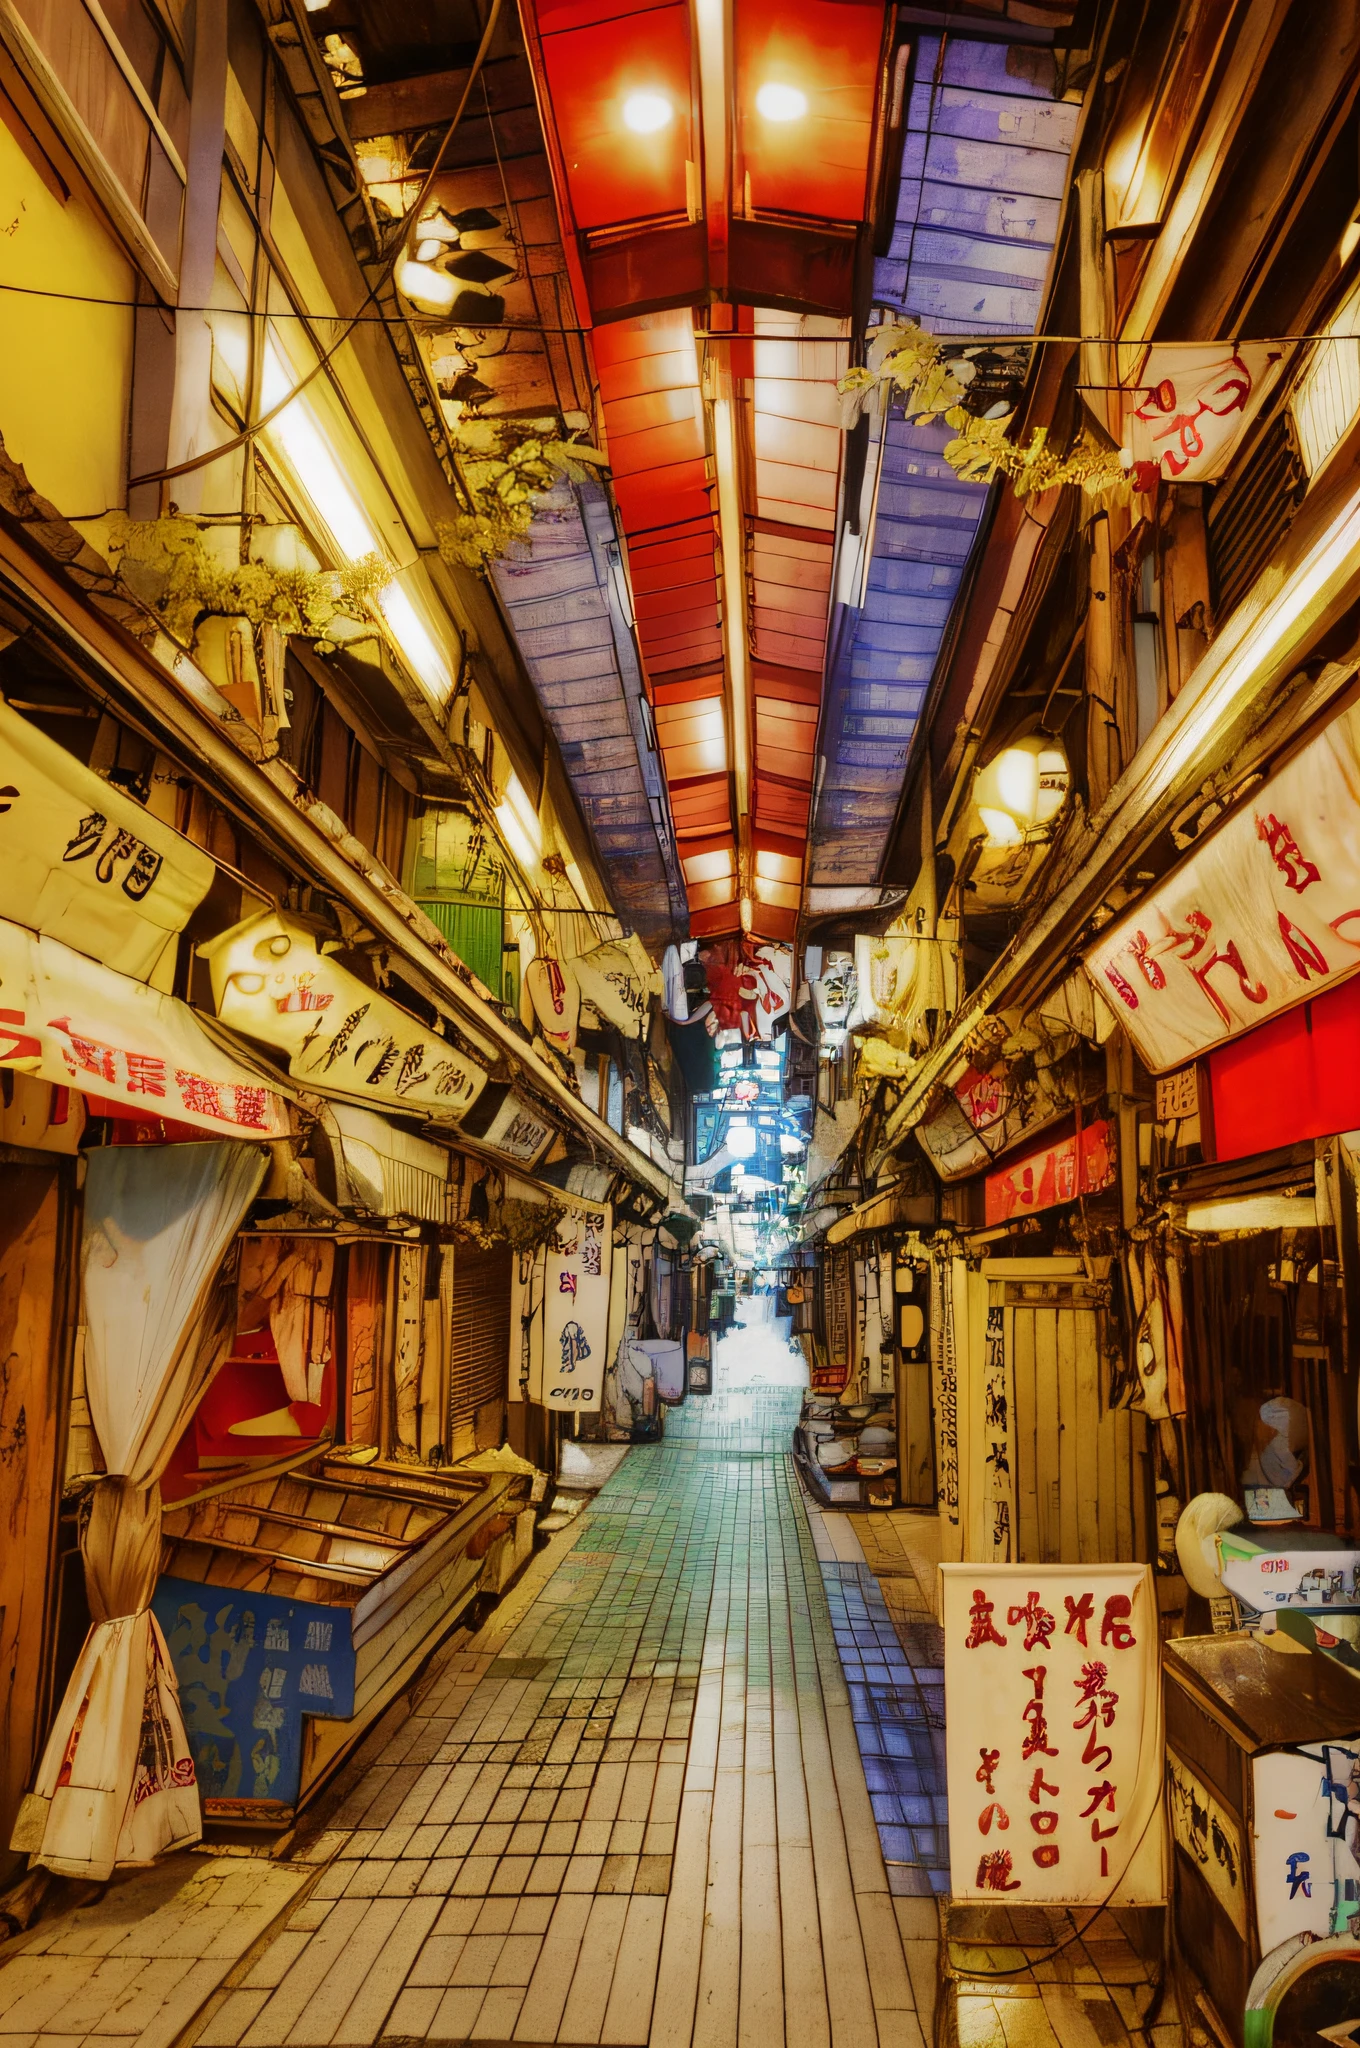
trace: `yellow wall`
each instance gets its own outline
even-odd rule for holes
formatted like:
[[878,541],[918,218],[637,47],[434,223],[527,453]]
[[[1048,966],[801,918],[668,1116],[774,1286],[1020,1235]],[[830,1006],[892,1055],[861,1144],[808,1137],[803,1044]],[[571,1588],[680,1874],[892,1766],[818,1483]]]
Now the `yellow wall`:
[[[11,457],[22,463],[33,486],[68,516],[90,515],[125,504],[128,407],[134,315],[126,305],[106,306],[0,292],[0,432]],[[126,301],[134,296],[134,270],[98,214],[74,189],[64,205],[44,183],[0,120],[0,282]]]

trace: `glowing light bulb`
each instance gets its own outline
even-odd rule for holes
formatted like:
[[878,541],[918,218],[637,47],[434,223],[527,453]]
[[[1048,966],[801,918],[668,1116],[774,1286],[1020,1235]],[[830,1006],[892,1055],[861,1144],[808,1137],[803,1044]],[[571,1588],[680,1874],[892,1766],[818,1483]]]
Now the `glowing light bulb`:
[[671,103],[664,95],[651,91],[639,91],[630,95],[623,105],[622,115],[625,126],[635,133],[641,135],[653,134],[668,125],[672,118],[673,110]]
[[791,122],[799,120],[806,115],[808,108],[807,96],[798,89],[787,84],[769,81],[758,90],[755,103],[759,113],[768,120],[776,122]]

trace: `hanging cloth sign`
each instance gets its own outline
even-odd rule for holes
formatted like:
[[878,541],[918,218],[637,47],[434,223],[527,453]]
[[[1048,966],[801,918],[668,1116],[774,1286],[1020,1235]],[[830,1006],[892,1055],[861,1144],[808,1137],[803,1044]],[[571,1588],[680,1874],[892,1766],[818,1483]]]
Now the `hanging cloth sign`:
[[321,1094],[451,1122],[459,1120],[479,1097],[487,1082],[487,1069],[359,979],[322,950],[314,933],[285,915],[270,911],[243,922],[198,950],[209,963],[218,1018],[236,1030],[287,1051],[291,1075]]
[[1153,1580],[1148,1566],[1003,1564],[942,1564],[951,1887],[953,1897],[1022,1905],[1154,1905],[1166,1900],[1159,1628]]
[[1152,347],[1127,402],[1134,406],[1128,422],[1127,443],[1137,489],[1149,489],[1159,476],[1169,482],[1201,482],[1221,478],[1273,380],[1284,351],[1264,344],[1243,344],[1238,350],[1226,345]]
[[4,704],[0,703],[0,869],[4,873],[8,903],[33,927],[95,957],[113,969],[145,981],[152,976],[212,883],[216,868],[208,856],[126,794],[112,786]]
[[186,1004],[102,965],[54,940],[0,919],[0,1070],[30,1074],[59,1087],[68,1087],[135,1116],[156,1115],[229,1137],[276,1138],[287,1134],[292,1126],[285,1097],[256,1071],[215,1044]]
[[1360,783],[1360,709],[1360,704],[1342,713],[1262,786],[1130,913],[1108,927],[1083,959],[1089,975],[1126,1027],[1146,1065],[1156,1074],[1178,1067],[1333,985],[1360,966],[1360,835],[1354,830]]
[[622,944],[609,943],[573,959],[569,964],[579,985],[580,995],[596,1009],[603,1018],[629,1037],[640,1038],[645,1026],[651,977],[643,974],[639,965]]
[[613,1224],[610,1204],[586,1204],[571,1197],[557,1196],[568,1204],[548,1245],[544,1281],[542,1403],[560,1413],[589,1412],[600,1409],[608,1348]]
[[529,965],[523,978],[540,1028],[548,1043],[568,1057],[575,1047],[581,997],[579,984],[571,968],[556,960],[539,955]]
[[1008,1221],[1013,1216],[1032,1213],[1092,1195],[1113,1184],[1116,1173],[1116,1144],[1114,1127],[1107,1119],[1099,1119],[1026,1155],[985,1178],[985,1219],[988,1227]]

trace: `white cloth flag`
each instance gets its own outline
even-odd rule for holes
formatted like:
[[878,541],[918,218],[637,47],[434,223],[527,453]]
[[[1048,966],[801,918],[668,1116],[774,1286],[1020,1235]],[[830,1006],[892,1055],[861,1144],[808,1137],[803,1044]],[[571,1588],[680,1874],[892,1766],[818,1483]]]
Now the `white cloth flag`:
[[15,1828],[12,1845],[58,1873],[102,1881],[119,1862],[141,1863],[202,1836],[198,1792],[169,1655],[150,1606],[160,1566],[159,1478],[187,1421],[229,1347],[235,1324],[236,1276],[223,1262],[266,1168],[264,1150],[248,1143],[204,1143],[164,1147],[112,1147],[89,1154],[82,1250],[87,1396],[109,1476],[97,1484],[82,1544],[93,1621]]
[[1284,351],[1261,343],[1234,346],[1222,342],[1199,346],[1152,347],[1126,403],[1133,406],[1126,431],[1129,454],[1140,489],[1148,487],[1158,474],[1168,482],[1200,482],[1223,476],[1247,426],[1272,383]]

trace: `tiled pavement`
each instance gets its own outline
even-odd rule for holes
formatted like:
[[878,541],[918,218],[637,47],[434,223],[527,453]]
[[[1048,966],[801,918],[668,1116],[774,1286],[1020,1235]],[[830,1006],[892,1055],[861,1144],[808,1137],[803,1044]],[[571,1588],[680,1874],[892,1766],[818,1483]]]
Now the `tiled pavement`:
[[[302,2048],[383,2042],[609,2043],[637,2048],[921,2048],[933,2038],[941,1924],[936,1899],[945,1867],[938,1636],[930,1613],[929,1518],[822,1516],[803,1502],[788,1450],[799,1387],[772,1384],[771,1346],[735,1336],[719,1348],[715,1395],[669,1415],[664,1445],[635,1448],[592,1506],[532,1564],[477,1638],[458,1637],[408,1716],[379,1725],[346,1773],[340,1805],[280,1863],[187,1856],[114,1888],[100,1905],[56,1923],[0,1971],[0,2048]],[[1125,2048],[1148,1975],[1111,1914],[1032,1972],[1018,1943],[1045,1945],[1056,1934],[995,1910],[951,1925],[946,2035],[971,2048]]]
[[636,1449],[572,1529],[569,1555],[539,1561],[478,1638],[443,1666],[413,1715],[368,1758],[322,1835],[293,1851],[321,1866],[307,1900],[216,2000],[197,2036],[204,2048],[305,2048],[403,2038],[761,2048],[923,2048],[934,1991],[937,1922],[932,1900],[890,1894],[821,1572],[788,1450],[800,1397],[797,1385],[742,1387],[741,1337],[721,1347],[715,1396],[668,1415],[665,1443]]

